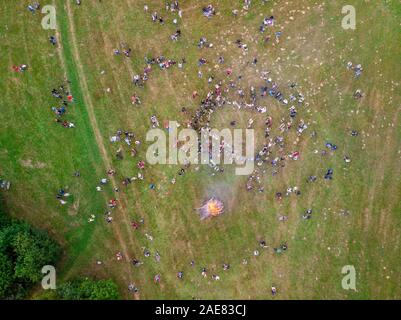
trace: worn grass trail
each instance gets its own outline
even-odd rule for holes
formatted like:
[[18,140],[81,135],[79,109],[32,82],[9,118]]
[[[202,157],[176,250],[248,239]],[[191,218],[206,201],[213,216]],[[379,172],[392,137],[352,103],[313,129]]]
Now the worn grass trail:
[[[83,98],[82,102],[87,111],[90,125],[93,131],[96,143],[95,144],[99,149],[102,161],[102,165],[105,176],[108,169],[112,168],[112,164],[104,145],[103,137],[100,133],[95,114],[94,113],[94,105],[88,91],[88,87],[86,77],[80,59],[78,45],[75,33],[75,28],[73,16],[69,1],[62,7],[63,11],[59,10],[58,12],[61,23],[62,59],[64,66],[65,64],[64,59],[70,62],[67,68],[67,78],[74,83],[74,94]],[[132,254],[129,248],[134,246],[134,242],[130,228],[130,222],[128,217],[126,205],[124,197],[113,190],[113,192],[107,192],[110,198],[115,197],[119,200],[118,209],[112,214],[124,219],[121,223],[112,223],[113,230],[123,254],[124,259],[125,271],[119,274],[124,280],[127,285],[132,282],[130,276],[131,270],[130,262],[132,258]],[[113,187],[118,186],[118,182],[115,180],[114,176],[110,176],[109,178]],[[107,204],[107,195],[104,200],[105,208]],[[121,228],[125,228],[122,232]]]
[[[400,296],[398,262],[400,255],[400,204],[401,188],[399,163],[401,150],[400,100],[401,67],[395,57],[400,55],[399,17],[401,6],[395,1],[355,4],[358,14],[358,29],[346,33],[341,27],[341,4],[291,0],[284,2],[253,2],[249,11],[234,18],[230,11],[241,8],[241,2],[211,1],[220,13],[209,20],[201,15],[202,2],[190,1],[183,3],[183,18],[177,27],[171,23],[174,14],[167,12],[159,0],[131,0],[107,2],[85,1],[82,5],[56,0],[61,48],[56,53],[46,40],[52,32],[40,30],[40,16],[22,12],[14,2],[2,3],[1,44],[0,61],[6,65],[26,62],[33,68],[23,75],[6,72],[6,81],[0,83],[3,92],[0,119],[8,128],[0,128],[0,174],[6,173],[16,183],[7,200],[12,214],[50,230],[67,248],[61,278],[83,275],[114,278],[118,283],[125,298],[132,298],[125,286],[131,281],[140,288],[140,298],[245,298],[270,299],[269,287],[276,285],[279,290],[278,298],[350,298],[395,298]],[[145,181],[138,181],[115,193],[112,188],[124,178],[138,174],[137,161],[144,160],[147,145],[144,141],[151,115],[157,115],[162,125],[168,120],[188,121],[203,97],[212,88],[206,81],[210,75],[228,82],[225,69],[232,66],[236,79],[241,73],[243,88],[261,84],[261,71],[268,71],[287,94],[287,83],[296,81],[308,104],[299,108],[298,118],[306,121],[309,130],[300,141],[293,141],[295,135],[286,137],[286,152],[300,151],[300,160],[288,163],[279,175],[263,175],[264,193],[245,192],[245,177],[231,176],[229,168],[224,175],[212,176],[209,168],[190,166],[184,176],[177,176],[178,166],[145,166]],[[76,101],[66,116],[77,125],[71,132],[55,125],[47,109],[53,102],[46,93],[66,75],[71,81],[71,89]],[[160,55],[180,61],[184,56],[187,61],[183,69],[160,70],[155,65],[145,88],[133,87],[132,76],[143,72],[144,57]],[[264,116],[225,107],[214,115],[212,125],[218,128],[229,127],[230,120],[238,120],[238,127],[245,126],[249,118],[254,118],[258,139],[263,142]],[[228,195],[226,215],[213,220],[200,222],[194,211],[206,197],[218,192]],[[113,157],[117,148],[123,147],[125,155],[129,154],[128,146],[108,143],[108,139],[118,129],[133,131],[142,142],[134,159],[127,155],[122,162]],[[278,129],[281,118],[287,116],[288,110],[271,99],[261,101],[273,118],[272,137],[281,134]],[[357,269],[357,293],[341,289],[341,267],[352,263]],[[74,206],[60,207],[54,200],[54,190],[68,184],[74,195]],[[121,200],[111,225],[104,221],[103,214],[108,199],[113,197]],[[118,172],[102,193],[95,192],[95,187],[110,167]],[[276,26],[261,36],[257,30],[264,16],[271,15],[276,17]],[[344,66],[350,61],[364,65],[363,75],[357,81]],[[275,199],[275,192],[284,192],[290,186],[299,186],[300,197],[285,197],[281,202]],[[133,49],[131,58],[113,55],[113,48],[121,48],[121,42]],[[221,282],[201,278],[201,267],[221,276]],[[151,22],[150,14],[156,10],[166,19],[164,26]],[[214,44],[213,48],[198,49],[196,45],[202,35]],[[284,242],[290,247],[284,255],[274,255],[272,248]],[[337,144],[339,149],[322,156],[327,141]],[[130,221],[144,218],[144,225],[134,232],[130,227]],[[146,263],[139,268],[133,268],[127,258],[138,258]],[[178,42],[170,42],[170,35],[181,27],[182,37]],[[130,98],[136,92],[141,98],[142,106],[131,106]],[[313,208],[313,219],[305,221],[301,217],[306,208]],[[326,181],[322,177],[328,168],[334,168],[334,180]],[[238,38],[250,45],[245,53],[234,44]],[[365,97],[357,102],[352,96],[356,89],[362,89]],[[122,251],[127,260],[119,262],[114,259],[116,251]],[[81,180],[74,180],[70,175],[77,169],[82,171]],[[152,282],[155,273],[162,274],[161,286]],[[305,181],[309,175],[318,175],[318,181],[312,184]],[[260,239],[266,240],[269,248],[262,251],[258,245]],[[98,215],[95,224],[87,224],[89,214]],[[201,56],[209,62],[201,68],[196,64]],[[143,258],[144,246],[152,252],[152,258]],[[276,220],[281,213],[289,216],[285,223]],[[176,278],[177,271],[185,271],[183,282]],[[279,42],[273,38],[276,30],[283,32]],[[102,267],[93,267],[97,258],[105,261]],[[222,271],[222,263],[231,263],[230,271]],[[153,256],[157,249],[162,261],[157,264]],[[359,137],[350,137],[349,130],[359,130]],[[225,65],[219,65],[216,58],[225,56]],[[255,67],[249,62],[254,56],[260,61]],[[194,90],[199,92],[199,100],[190,97]],[[344,164],[344,155],[350,156],[352,163]],[[149,4],[149,14],[143,12],[144,3]],[[252,254],[256,248],[262,252],[257,258]],[[267,34],[272,38],[267,44],[262,40]],[[149,183],[156,183],[156,190],[149,190]],[[152,234],[154,241],[147,240],[145,233]],[[313,129],[318,133],[313,139],[309,134]],[[340,214],[342,209],[348,209],[349,215]],[[10,18],[17,11],[19,20]],[[203,70],[203,78],[198,77],[198,70]],[[194,268],[188,263],[195,259]]]

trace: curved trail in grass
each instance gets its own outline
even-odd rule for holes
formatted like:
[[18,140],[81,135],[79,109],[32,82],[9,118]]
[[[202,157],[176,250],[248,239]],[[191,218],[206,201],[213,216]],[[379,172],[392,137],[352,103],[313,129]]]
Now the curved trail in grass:
[[[93,131],[94,136],[103,164],[103,168],[112,168],[112,162],[105,147],[104,141],[97,123],[96,117],[94,111],[94,106],[90,96],[86,78],[80,58],[78,49],[78,45],[75,33],[75,28],[70,5],[68,1],[62,9],[58,11],[60,34],[62,48],[61,59],[72,88],[75,96],[84,103],[84,112],[88,118],[88,123]],[[119,224],[113,223],[113,228],[125,259],[129,262],[131,259],[127,246],[123,238]],[[135,242],[129,231],[129,216],[125,204],[125,198],[120,196],[120,205],[118,210],[122,213],[123,222],[127,227],[130,242],[132,246]],[[110,177],[112,184],[117,185],[114,177]],[[127,276],[129,273],[130,266],[127,262]]]

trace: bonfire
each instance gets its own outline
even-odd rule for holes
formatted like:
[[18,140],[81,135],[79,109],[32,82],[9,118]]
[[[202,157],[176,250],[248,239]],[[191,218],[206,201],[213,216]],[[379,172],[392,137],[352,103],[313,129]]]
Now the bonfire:
[[202,207],[198,209],[201,219],[202,220],[206,219],[210,217],[214,217],[218,216],[224,212],[224,206],[223,202],[213,197],[207,201]]

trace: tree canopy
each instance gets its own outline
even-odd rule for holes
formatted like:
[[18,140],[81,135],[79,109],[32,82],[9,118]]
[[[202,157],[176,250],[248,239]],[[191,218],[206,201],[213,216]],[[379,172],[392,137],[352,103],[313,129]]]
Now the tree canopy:
[[87,278],[77,279],[62,284],[57,288],[56,293],[58,299],[69,300],[115,300],[119,298],[119,294],[117,285],[111,280],[94,280]]
[[39,230],[33,228],[26,223],[10,219],[5,215],[3,210],[0,206],[0,299],[20,299],[25,297],[29,289],[36,284],[40,283],[43,276],[41,272],[42,267],[46,265],[54,265],[58,260],[60,256],[61,250],[58,244],[53,240],[49,236],[46,232]]

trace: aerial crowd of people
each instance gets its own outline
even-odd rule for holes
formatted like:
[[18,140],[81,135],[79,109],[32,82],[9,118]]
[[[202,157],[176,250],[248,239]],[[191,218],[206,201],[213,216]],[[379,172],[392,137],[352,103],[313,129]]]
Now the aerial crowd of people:
[[[211,119],[217,111],[223,108],[230,108],[240,111],[253,112],[255,117],[264,117],[264,143],[254,156],[255,169],[247,179],[244,189],[248,192],[265,192],[265,174],[275,176],[293,161],[298,161],[303,156],[288,136],[296,136],[297,142],[310,130],[310,124],[300,116],[305,109],[306,95],[299,90],[296,81],[284,84],[274,80],[270,70],[263,71],[259,79],[250,87],[242,82],[242,75],[233,71],[235,67],[227,65],[225,55],[220,55],[216,61],[224,71],[222,76],[210,75],[207,79],[207,84],[212,87],[204,97],[199,97],[198,91],[193,91],[190,99],[194,100],[199,98],[200,102],[187,124],[188,128],[193,128],[200,134],[211,129]],[[135,162],[139,172],[133,176],[120,178],[121,186],[128,187],[132,182],[146,180],[144,174],[147,169],[146,162],[138,158],[138,151],[142,142],[132,131],[119,129],[110,138],[110,144],[119,145],[114,157],[121,161],[125,159],[124,144],[128,147],[130,156]],[[131,103],[136,106],[145,104],[139,93],[149,80],[154,69],[167,70],[173,67],[183,68],[187,62],[187,58],[174,59],[160,55],[155,57],[149,56],[145,57],[143,70],[132,78],[133,90],[137,90],[131,97]],[[75,124],[66,119],[67,111],[75,104],[70,88],[71,84],[68,80],[50,90],[55,100],[51,110],[55,116],[55,122],[65,128],[74,128]],[[163,25],[171,21],[175,25],[180,25],[180,21],[185,13],[178,1],[166,2],[165,14],[152,9],[146,4],[143,9],[150,22]],[[282,34],[281,30],[275,29],[277,16],[268,15],[262,19],[258,32],[266,44],[270,41],[270,36],[264,36],[270,30],[278,42]],[[256,239],[252,252],[255,257],[259,256],[262,250],[270,250],[274,254],[283,254],[289,249],[286,241],[272,246],[267,245],[265,239]],[[113,186],[116,196],[108,201],[104,217],[106,223],[113,224],[113,211],[119,207],[118,195],[121,191],[119,186]],[[302,196],[299,186],[288,186],[286,190],[277,190],[272,198],[280,202],[285,198]],[[112,54],[118,59],[135,58],[129,45],[123,43],[113,49]],[[116,168],[108,168],[96,187],[99,192],[117,176]],[[276,104],[286,110],[285,116],[274,120],[266,106],[267,102]],[[200,12],[206,19],[213,19],[218,10],[212,5],[206,5]],[[67,204],[67,199],[71,194],[64,188],[60,188],[55,196],[62,206]],[[152,256],[158,264],[162,260],[160,253],[156,250],[152,253],[149,249],[144,247],[142,253],[145,260]],[[361,65],[348,62],[346,68],[354,73],[356,79],[362,75],[363,69]],[[200,52],[214,47],[204,35],[196,44]],[[329,152],[335,153],[338,148],[332,141],[327,141],[321,151],[323,157]],[[250,46],[242,39],[235,39],[232,50],[248,50]],[[210,62],[201,56],[197,61],[198,77],[203,78],[203,67]],[[335,176],[334,168],[328,167],[326,171],[321,173],[321,177],[329,183]],[[133,231],[145,228],[145,222],[143,218],[131,222]],[[176,32],[169,37],[172,42],[178,42],[185,31],[177,27]],[[225,174],[223,166],[211,163],[211,174]],[[176,176],[171,181],[172,185],[190,168],[189,164],[179,169]],[[309,221],[312,217],[313,208],[306,208],[299,217]],[[134,257],[130,262],[136,269],[147,264],[138,257]],[[160,127],[159,117],[155,114],[150,117],[150,126],[154,128]],[[209,270],[206,266],[200,266],[200,275],[205,278],[209,278]],[[28,10],[33,14],[40,9],[40,4],[34,3],[28,6]],[[233,268],[227,261],[221,264],[221,272],[228,272]],[[28,65],[12,66],[14,72],[26,72]],[[128,291],[138,294],[140,289],[133,283],[128,283]],[[248,65],[251,69],[260,63],[258,57],[253,57]],[[310,183],[315,183],[320,177],[314,174],[304,178]],[[184,270],[175,270],[178,280],[185,280]],[[364,97],[363,91],[358,88],[353,97],[358,100]],[[216,269],[210,275],[211,280],[222,280]],[[157,191],[157,182],[149,181],[149,191]],[[288,218],[287,214],[280,213],[276,219],[284,223]],[[53,35],[48,39],[51,45],[57,47],[57,38]],[[256,120],[252,117],[248,119],[247,128],[253,128]],[[251,0],[244,0],[244,10],[251,10]],[[162,282],[162,275],[158,273],[152,278],[155,283]],[[115,257],[117,261],[125,261],[122,252],[118,251]],[[272,284],[271,293],[274,297],[278,291],[276,285]],[[344,162],[348,164],[352,161],[349,155],[343,155]],[[144,237],[153,242],[153,236],[146,232]],[[229,126],[236,128],[237,120],[231,120]],[[90,224],[96,220],[93,214],[87,219]],[[354,137],[358,137],[358,131],[353,130],[349,133]],[[309,137],[316,138],[318,132],[312,131]],[[196,267],[195,260],[189,260],[190,266]],[[239,11],[235,9],[232,13],[233,17],[237,17]],[[246,256],[241,262],[245,265],[249,262]],[[183,107],[181,111],[188,115],[188,109]],[[227,146],[222,141],[221,152]],[[79,172],[74,172],[75,177],[80,177]],[[81,5],[81,1],[77,1],[77,5]],[[98,259],[97,264],[103,264]]]

